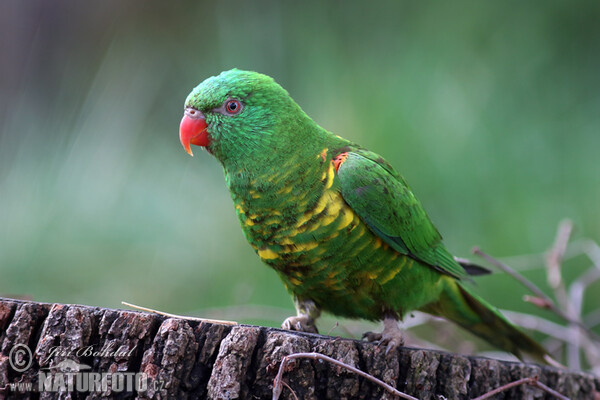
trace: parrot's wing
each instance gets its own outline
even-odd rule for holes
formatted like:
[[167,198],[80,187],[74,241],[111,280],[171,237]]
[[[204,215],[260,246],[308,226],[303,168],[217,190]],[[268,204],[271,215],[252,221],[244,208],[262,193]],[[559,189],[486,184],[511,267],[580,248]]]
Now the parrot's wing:
[[425,211],[404,180],[385,160],[373,153],[360,150],[343,154],[344,160],[338,164],[337,171],[343,198],[376,235],[397,251],[427,264],[443,273],[459,278],[467,277],[467,273],[443,245],[441,236],[430,220]]

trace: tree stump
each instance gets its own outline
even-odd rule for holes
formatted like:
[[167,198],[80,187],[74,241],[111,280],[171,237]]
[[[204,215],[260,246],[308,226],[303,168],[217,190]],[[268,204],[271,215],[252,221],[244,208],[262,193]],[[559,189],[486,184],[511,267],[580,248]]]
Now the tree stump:
[[[540,382],[572,399],[599,399],[600,379],[587,374],[531,364],[507,362],[420,349],[402,348],[385,355],[385,348],[367,342],[246,325],[229,326],[167,317],[149,313],[75,305],[49,304],[0,298],[0,399],[108,398],[173,399],[203,398],[216,399],[272,399],[273,382],[283,357],[292,353],[315,352],[329,356],[368,373],[403,392],[421,399],[470,399],[481,395],[504,384],[526,377],[538,376]],[[377,399],[394,397],[381,387],[340,367],[318,360],[301,359],[291,362],[283,378],[299,399]],[[92,386],[69,388],[66,382],[56,382],[56,376],[100,376],[98,373],[124,375],[133,374],[141,380],[131,391],[109,382],[103,387]],[[496,395],[493,399],[539,399],[552,397],[537,388],[522,385]],[[294,399],[293,394],[285,387],[281,399]]]

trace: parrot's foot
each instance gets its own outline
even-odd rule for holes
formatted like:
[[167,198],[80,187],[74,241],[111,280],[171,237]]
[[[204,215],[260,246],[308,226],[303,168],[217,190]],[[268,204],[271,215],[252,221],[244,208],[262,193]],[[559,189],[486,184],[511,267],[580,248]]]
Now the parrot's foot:
[[363,334],[363,338],[370,342],[375,342],[379,345],[387,345],[386,350],[386,354],[396,349],[404,344],[404,340],[401,329],[399,327],[397,318],[391,316],[384,319],[384,328],[381,333],[373,332],[367,332]]
[[314,319],[306,315],[299,315],[297,316],[292,316],[287,318],[281,325],[283,329],[303,332],[314,333],[318,333],[315,323]]
[[313,301],[309,300],[300,300],[295,297],[295,305],[297,312],[297,316],[288,317],[282,324],[283,329],[312,333],[319,333],[315,324],[316,319],[320,315],[320,311]]

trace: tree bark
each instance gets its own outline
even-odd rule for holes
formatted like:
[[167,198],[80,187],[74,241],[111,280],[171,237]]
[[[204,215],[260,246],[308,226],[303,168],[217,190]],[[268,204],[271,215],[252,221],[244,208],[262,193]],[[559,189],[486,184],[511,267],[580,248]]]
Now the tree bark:
[[[538,376],[540,382],[573,399],[599,399],[600,379],[587,374],[531,364],[508,362],[421,349],[401,348],[386,355],[385,348],[367,342],[246,325],[229,326],[183,319],[170,318],[148,313],[75,305],[37,303],[0,298],[0,399],[23,398],[90,398],[190,399],[195,398],[224,399],[268,399],[272,397],[273,382],[284,355],[302,352],[317,352],[331,357],[369,373],[403,392],[421,399],[467,399],[476,397],[504,384],[526,377]],[[299,399],[376,399],[393,397],[379,386],[344,369],[321,361],[303,359],[292,362],[284,375],[284,380]],[[112,387],[99,391],[65,391],[59,387],[49,391],[39,391],[40,370],[47,374],[64,372],[64,360],[87,368],[79,372],[142,372],[145,384],[139,391],[119,391]],[[531,386],[520,386],[497,395],[494,399],[539,399],[552,397]],[[32,353],[31,364],[25,371],[16,371],[11,362],[16,352],[11,353],[17,344],[26,344]],[[32,384],[33,390],[19,391],[10,384]],[[291,391],[285,387],[281,399],[293,399]],[[27,360],[20,359],[16,364],[23,365]]]

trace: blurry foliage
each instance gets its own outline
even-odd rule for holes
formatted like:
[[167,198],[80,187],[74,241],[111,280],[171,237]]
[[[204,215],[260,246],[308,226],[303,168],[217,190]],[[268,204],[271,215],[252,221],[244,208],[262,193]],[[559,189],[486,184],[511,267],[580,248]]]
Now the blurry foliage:
[[[499,256],[538,252],[548,247],[559,219],[573,218],[579,237],[600,238],[600,167],[598,163],[600,140],[600,2],[451,2],[420,3],[404,1],[362,2],[168,2],[135,0],[126,2],[28,1],[13,0],[0,2],[0,294],[29,295],[40,301],[81,303],[114,307],[122,300],[179,313],[210,308],[255,304],[294,310],[275,273],[263,266],[241,234],[218,162],[202,151],[189,158],[178,143],[178,126],[186,95],[199,81],[232,67],[256,70],[273,76],[318,123],[383,155],[407,178],[454,253],[466,256],[473,244]],[[521,301],[524,290],[508,277],[497,275],[478,279],[477,290],[497,306],[530,312],[536,308]],[[575,259],[566,261],[564,275],[567,282],[588,266]],[[543,283],[544,271],[527,271],[528,278]],[[586,309],[598,308],[600,298],[586,298]],[[240,313],[234,319],[262,321],[261,317]]]

